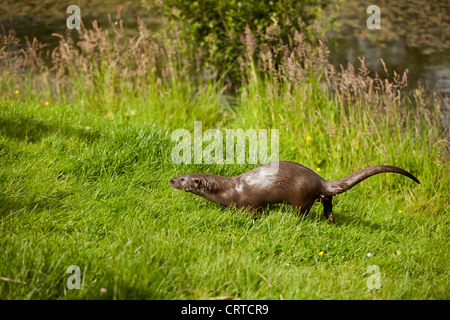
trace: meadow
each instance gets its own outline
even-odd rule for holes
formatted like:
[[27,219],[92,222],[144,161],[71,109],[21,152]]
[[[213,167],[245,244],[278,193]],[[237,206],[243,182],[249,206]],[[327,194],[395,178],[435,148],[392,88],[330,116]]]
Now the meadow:
[[[58,48],[45,58],[45,48],[36,42],[21,44],[11,32],[0,37],[0,299],[450,299],[449,240],[449,170],[448,143],[441,126],[442,115],[438,98],[418,87],[407,94],[405,76],[391,72],[391,80],[371,74],[364,65],[335,68],[327,63],[327,50],[323,43],[309,44],[297,33],[292,50],[265,48],[257,60],[244,56],[242,85],[229,96],[223,77],[191,76],[196,64],[195,56],[184,54],[182,42],[157,42],[143,24],[135,38],[125,37],[119,27],[106,31],[95,26],[82,32],[78,43],[62,35]],[[400,175],[382,174],[370,178],[334,199],[335,224],[331,225],[323,216],[321,204],[316,204],[304,220],[296,216],[288,205],[276,205],[255,220],[251,214],[221,207],[200,197],[170,188],[169,179],[186,172],[202,172],[223,175],[237,175],[256,166],[251,164],[240,165],[174,164],[170,155],[176,142],[171,140],[171,133],[181,127],[193,131],[194,121],[202,121],[204,129],[278,129],[280,136],[280,160],[296,161],[313,169],[326,179],[335,180],[368,166],[383,164],[398,166],[413,173],[421,181],[420,185]],[[81,289],[68,289],[66,282],[70,275],[66,270],[74,264],[81,269]],[[368,283],[373,275],[370,266],[379,267],[380,288],[370,289]],[[276,69],[272,60],[276,56],[280,64]]]

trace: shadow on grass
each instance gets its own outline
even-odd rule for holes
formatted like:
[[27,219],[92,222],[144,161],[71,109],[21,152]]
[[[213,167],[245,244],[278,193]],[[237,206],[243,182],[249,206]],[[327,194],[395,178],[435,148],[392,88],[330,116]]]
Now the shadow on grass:
[[333,226],[324,215],[323,212],[323,206],[319,203],[314,205],[309,214],[305,216],[300,216],[299,214],[295,214],[289,205],[285,204],[279,204],[273,205],[268,209],[263,210],[261,217],[259,219],[267,218],[272,212],[279,210],[283,210],[284,212],[288,212],[296,217],[299,223],[308,221],[322,223],[329,225],[329,227],[350,226],[358,227],[363,229],[382,230],[386,230],[397,229],[391,225],[382,225],[376,222],[367,219],[364,214],[359,214],[348,211],[334,211],[333,214],[335,218],[335,222]]
[[86,128],[75,128],[68,126],[59,126],[42,120],[38,120],[31,117],[25,117],[11,118],[7,116],[5,117],[0,117],[0,135],[3,135],[12,139],[18,140],[29,143],[36,143],[46,136],[55,133],[68,136],[74,136],[87,141],[96,141],[101,135],[99,131],[86,130]]
[[384,230],[388,229],[387,226],[383,226],[380,224],[376,222],[368,220],[362,215],[354,214],[349,213],[351,212],[337,212],[337,214],[333,213],[335,217],[335,223],[337,226],[341,225],[345,225],[349,226],[352,225],[360,227],[364,229]]
[[24,212],[40,212],[44,210],[49,210],[57,208],[64,210],[71,210],[71,205],[58,198],[55,196],[49,196],[33,194],[15,193],[10,194],[5,192],[0,192],[0,218],[23,211]]

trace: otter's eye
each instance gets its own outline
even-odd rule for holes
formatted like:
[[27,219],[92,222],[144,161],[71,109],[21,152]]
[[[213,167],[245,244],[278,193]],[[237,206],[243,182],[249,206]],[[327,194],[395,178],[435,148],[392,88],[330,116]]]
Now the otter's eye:
[[181,181],[185,181],[185,179],[183,178],[181,178]]

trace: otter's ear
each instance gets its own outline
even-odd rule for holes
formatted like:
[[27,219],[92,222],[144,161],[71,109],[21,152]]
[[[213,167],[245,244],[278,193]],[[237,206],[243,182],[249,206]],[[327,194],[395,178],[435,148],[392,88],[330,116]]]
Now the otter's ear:
[[201,179],[197,178],[195,178],[194,177],[193,182],[195,186],[196,187],[198,188],[202,183]]

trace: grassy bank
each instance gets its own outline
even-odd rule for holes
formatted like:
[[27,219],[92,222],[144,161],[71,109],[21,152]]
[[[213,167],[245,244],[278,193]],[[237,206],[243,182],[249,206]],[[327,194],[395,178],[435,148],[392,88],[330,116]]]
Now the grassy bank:
[[[409,97],[403,94],[401,81],[390,83],[368,76],[363,68],[337,71],[326,64],[326,50],[322,47],[309,47],[301,41],[279,70],[271,69],[269,52],[258,61],[247,61],[247,78],[230,105],[224,97],[222,83],[209,80],[190,80],[186,66],[196,61],[183,60],[162,43],[147,41],[145,31],[141,29],[142,39],[111,38],[98,30],[86,35],[79,52],[62,40],[60,51],[55,52],[52,69],[38,63],[37,49],[30,48],[27,55],[2,60],[2,95],[0,105],[0,299],[207,299],[211,298],[248,299],[449,299],[449,164],[439,123],[440,112],[437,102],[419,90]],[[192,132],[194,121],[203,121],[203,131],[210,128],[280,129],[280,159],[297,161],[317,171],[326,179],[337,179],[369,165],[391,164],[413,172],[421,182],[420,186],[400,175],[384,174],[375,176],[334,199],[335,225],[330,225],[323,216],[320,203],[315,205],[307,219],[300,220],[287,205],[277,205],[257,220],[246,214],[224,208],[199,197],[172,189],[167,180],[186,172],[204,172],[225,175],[237,175],[255,165],[175,165],[170,155],[175,144],[170,137],[174,129],[185,128]],[[82,276],[82,289],[67,290],[67,267],[79,265]],[[381,289],[367,289],[368,266],[380,267]],[[105,46],[90,47],[89,39]]]

